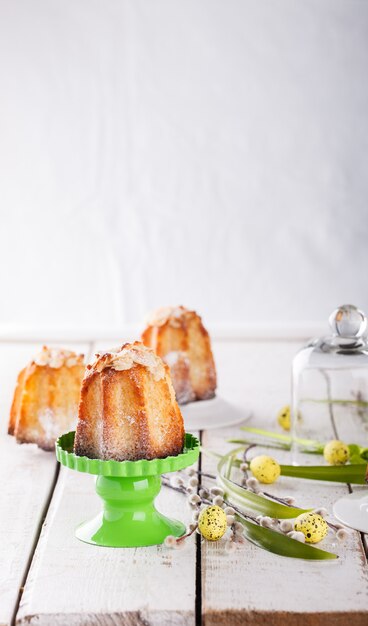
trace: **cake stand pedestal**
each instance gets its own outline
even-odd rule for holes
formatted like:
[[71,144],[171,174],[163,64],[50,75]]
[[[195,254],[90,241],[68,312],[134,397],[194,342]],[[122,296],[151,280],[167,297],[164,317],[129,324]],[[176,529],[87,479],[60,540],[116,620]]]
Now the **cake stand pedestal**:
[[96,491],[103,502],[103,510],[94,518],[81,524],[76,530],[76,537],[82,541],[92,544],[109,547],[137,547],[161,544],[168,535],[181,536],[185,531],[185,526],[180,522],[164,516],[156,510],[154,501],[161,488],[161,474],[177,471],[193,464],[198,459],[200,446],[199,442],[192,434],[186,433],[184,449],[181,454],[160,459],[133,461],[106,461],[77,456],[73,451],[75,431],[61,436],[56,443],[56,455],[59,462],[66,467],[81,472],[96,475]]

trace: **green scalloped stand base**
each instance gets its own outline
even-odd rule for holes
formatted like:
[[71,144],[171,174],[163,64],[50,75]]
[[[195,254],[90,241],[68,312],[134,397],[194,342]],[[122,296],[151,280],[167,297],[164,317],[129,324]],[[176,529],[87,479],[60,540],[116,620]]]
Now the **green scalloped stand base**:
[[170,457],[148,461],[98,461],[77,456],[72,452],[75,433],[69,433],[59,438],[56,444],[56,454],[59,461],[64,465],[78,471],[97,474],[96,491],[103,502],[103,510],[94,518],[81,524],[76,530],[76,537],[83,542],[106,547],[138,547],[161,544],[168,535],[181,536],[185,531],[185,526],[181,522],[167,518],[156,510],[154,501],[161,488],[160,471],[175,471],[193,464],[199,456],[199,441],[190,434],[186,434],[185,447],[182,453],[176,457]]

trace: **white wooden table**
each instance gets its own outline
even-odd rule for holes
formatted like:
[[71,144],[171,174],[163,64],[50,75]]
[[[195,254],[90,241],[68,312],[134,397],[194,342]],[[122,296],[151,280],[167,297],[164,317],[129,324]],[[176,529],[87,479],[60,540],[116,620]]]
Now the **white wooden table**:
[[[32,446],[19,446],[6,433],[9,409],[17,373],[38,349],[40,344],[9,342],[0,344],[0,403],[1,413],[0,458],[1,491],[0,500],[0,625],[29,624],[36,626],[139,625],[236,625],[245,624],[313,626],[317,624],[344,626],[368,625],[368,573],[363,536],[352,532],[346,545],[332,546],[342,557],[336,562],[309,562],[279,557],[259,549],[248,543],[228,555],[221,544],[201,543],[198,535],[193,536],[182,550],[171,551],[163,547],[132,549],[107,549],[83,544],[74,537],[74,528],[101,508],[90,476],[58,468],[53,454],[40,451]],[[213,341],[221,393],[253,409],[253,425],[274,427],[277,410],[289,400],[290,362],[304,338],[296,339],[291,340],[271,339],[222,338]],[[347,486],[282,478],[274,487],[278,492],[293,495],[304,505],[331,507],[333,501],[347,491]],[[157,506],[165,513],[189,522],[189,514],[182,495],[163,487]],[[200,432],[203,445],[221,452],[230,448],[225,439],[241,434],[237,426],[226,430]],[[90,355],[96,350],[118,344],[120,339],[95,342],[61,342],[66,347],[73,347]],[[212,470],[213,461],[203,456],[201,469]],[[357,438],[363,439],[363,433],[357,433]]]

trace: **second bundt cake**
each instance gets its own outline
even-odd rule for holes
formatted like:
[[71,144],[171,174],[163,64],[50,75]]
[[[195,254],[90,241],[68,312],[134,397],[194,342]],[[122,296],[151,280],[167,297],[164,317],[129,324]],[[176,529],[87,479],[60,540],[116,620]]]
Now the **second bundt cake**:
[[81,382],[85,371],[84,360],[84,355],[79,355],[71,351],[44,346],[39,355],[21,371],[18,377],[10,414],[8,433],[15,436],[18,443],[35,443],[41,448],[53,451],[56,438],[75,427],[77,416]]
[[148,325],[142,336],[143,343],[151,348],[169,365],[178,403],[183,404],[197,400],[204,400],[214,397],[216,388],[216,372],[209,334],[203,326],[201,318],[195,311],[189,310],[182,306],[176,307],[167,307],[159,309],[149,316]]
[[161,458],[181,453],[184,443],[184,428],[183,419],[177,403],[168,368],[156,354],[138,341],[96,356],[94,363],[88,366],[82,385],[74,450],[77,455],[106,460],[132,460]]

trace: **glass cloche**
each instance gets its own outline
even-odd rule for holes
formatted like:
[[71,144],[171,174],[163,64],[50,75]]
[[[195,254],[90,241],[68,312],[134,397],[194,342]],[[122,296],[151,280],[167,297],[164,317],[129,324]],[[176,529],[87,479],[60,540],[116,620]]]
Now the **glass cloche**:
[[[331,333],[325,337],[313,340],[298,352],[293,361],[292,372],[292,401],[291,405],[293,462],[297,464],[306,464],[306,455],[300,456],[309,446],[305,439],[317,440],[322,443],[335,439],[343,440],[347,444],[352,443],[367,446],[368,432],[368,340],[365,334],[367,326],[367,319],[364,313],[353,305],[344,305],[334,310],[329,319]],[[318,456],[308,455],[308,463],[320,464],[322,459]]]

